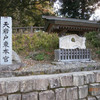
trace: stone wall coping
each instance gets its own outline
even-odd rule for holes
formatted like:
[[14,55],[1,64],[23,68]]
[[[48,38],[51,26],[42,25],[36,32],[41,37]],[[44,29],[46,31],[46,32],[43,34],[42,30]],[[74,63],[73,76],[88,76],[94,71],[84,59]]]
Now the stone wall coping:
[[3,81],[20,81],[27,80],[40,79],[47,79],[60,77],[65,76],[73,75],[74,76],[78,76],[91,74],[100,73],[100,70],[95,70],[93,71],[88,71],[76,72],[66,73],[56,74],[52,74],[46,75],[48,74],[44,75],[40,75],[26,76],[14,77],[0,78],[0,82]]

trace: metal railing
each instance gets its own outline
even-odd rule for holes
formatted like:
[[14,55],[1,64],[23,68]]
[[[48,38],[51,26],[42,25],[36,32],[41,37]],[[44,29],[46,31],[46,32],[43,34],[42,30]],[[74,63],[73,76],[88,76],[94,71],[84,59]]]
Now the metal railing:
[[56,49],[55,52],[55,60],[58,61],[84,61],[82,60],[86,61],[89,60],[90,62],[91,58],[91,54],[89,49]]

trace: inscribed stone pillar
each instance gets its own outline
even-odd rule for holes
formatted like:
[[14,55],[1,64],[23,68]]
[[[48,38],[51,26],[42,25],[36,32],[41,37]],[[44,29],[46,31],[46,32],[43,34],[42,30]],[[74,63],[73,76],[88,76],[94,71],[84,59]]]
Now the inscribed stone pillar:
[[12,64],[12,18],[10,17],[0,17],[0,63],[1,65],[5,65]]

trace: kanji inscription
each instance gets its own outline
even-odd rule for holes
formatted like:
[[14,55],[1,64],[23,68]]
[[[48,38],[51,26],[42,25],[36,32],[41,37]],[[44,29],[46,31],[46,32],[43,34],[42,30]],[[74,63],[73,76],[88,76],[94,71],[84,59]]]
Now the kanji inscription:
[[11,64],[12,64],[12,21],[11,17],[1,17],[0,24],[0,64],[4,65]]

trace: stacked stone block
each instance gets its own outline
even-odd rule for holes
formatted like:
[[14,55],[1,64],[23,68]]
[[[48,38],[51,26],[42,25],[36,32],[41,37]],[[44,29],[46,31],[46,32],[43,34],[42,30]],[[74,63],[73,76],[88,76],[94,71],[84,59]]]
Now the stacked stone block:
[[1,78],[0,81],[0,100],[100,100],[100,71],[85,71],[87,72],[82,72],[66,73],[62,74],[44,75],[39,75],[29,76],[19,77],[5,78]]

